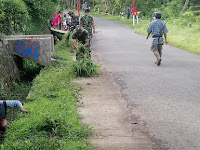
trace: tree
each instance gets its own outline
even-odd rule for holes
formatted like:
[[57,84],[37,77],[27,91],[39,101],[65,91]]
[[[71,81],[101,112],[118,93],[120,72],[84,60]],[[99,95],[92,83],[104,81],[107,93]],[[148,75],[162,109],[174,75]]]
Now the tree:
[[190,0],[186,0],[182,10],[181,15],[189,8],[189,4]]

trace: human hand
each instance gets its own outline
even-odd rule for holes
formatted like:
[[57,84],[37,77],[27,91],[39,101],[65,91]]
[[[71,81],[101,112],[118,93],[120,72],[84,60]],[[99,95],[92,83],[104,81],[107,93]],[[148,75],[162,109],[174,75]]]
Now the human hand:
[[26,113],[28,113],[28,111],[23,109],[22,111],[21,109],[21,112]]
[[93,29],[93,33],[95,34],[95,29]]

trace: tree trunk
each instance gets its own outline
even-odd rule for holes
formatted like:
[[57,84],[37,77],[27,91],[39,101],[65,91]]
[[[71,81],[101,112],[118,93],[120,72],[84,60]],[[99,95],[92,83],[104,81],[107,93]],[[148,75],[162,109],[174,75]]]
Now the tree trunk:
[[188,9],[190,0],[186,0],[182,11],[181,14],[181,15]]

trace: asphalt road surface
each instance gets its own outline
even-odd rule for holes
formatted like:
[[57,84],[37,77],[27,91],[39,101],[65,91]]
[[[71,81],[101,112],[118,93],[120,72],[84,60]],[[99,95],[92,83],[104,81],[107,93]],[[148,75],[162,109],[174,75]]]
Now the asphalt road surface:
[[108,69],[113,75],[116,82],[120,85],[122,94],[126,100],[133,113],[137,115],[142,120],[143,120],[146,127],[149,131],[149,135],[151,139],[158,146],[154,149],[165,150],[165,149],[176,150],[200,150],[200,56],[169,45],[164,45],[163,55],[163,59],[162,63],[159,67],[154,64],[155,58],[150,48],[151,44],[151,39],[147,40],[145,36],[139,34],[119,23],[95,17],[96,32],[98,32],[94,35],[92,47],[96,54],[102,59],[104,67]]

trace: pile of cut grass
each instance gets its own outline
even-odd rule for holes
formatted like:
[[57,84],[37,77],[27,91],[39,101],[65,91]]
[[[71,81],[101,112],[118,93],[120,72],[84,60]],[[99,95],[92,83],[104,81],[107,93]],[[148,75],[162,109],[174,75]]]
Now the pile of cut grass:
[[58,150],[77,150],[81,149],[88,150],[93,149],[87,140],[87,138],[90,133],[90,129],[85,125],[80,122],[80,117],[77,111],[76,103],[78,100],[78,92],[79,88],[74,86],[70,81],[74,76],[73,63],[69,52],[71,47],[67,47],[66,39],[68,35],[64,35],[63,40],[56,45],[54,54],[57,59],[57,63],[54,64],[41,70],[40,74],[34,79],[33,85],[29,94],[27,98],[30,102],[25,104],[24,108],[30,112],[27,114],[20,114],[16,120],[11,122],[7,131],[4,142],[0,147],[1,150],[32,150],[40,149],[51,150],[55,149]]

